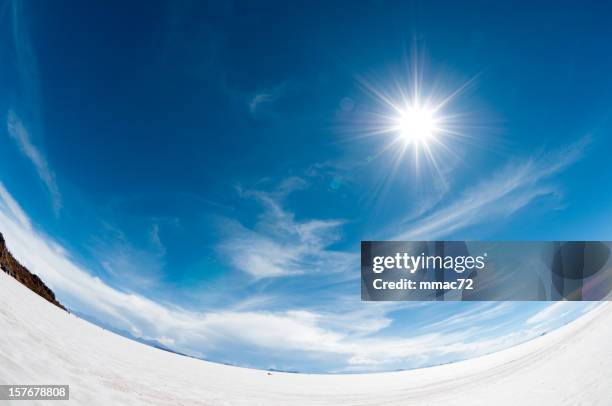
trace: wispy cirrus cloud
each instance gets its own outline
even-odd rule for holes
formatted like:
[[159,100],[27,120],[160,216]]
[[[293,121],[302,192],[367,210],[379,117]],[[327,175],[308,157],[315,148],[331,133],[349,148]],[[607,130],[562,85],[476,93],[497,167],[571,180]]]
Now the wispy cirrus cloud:
[[101,226],[96,236],[87,244],[92,256],[96,258],[111,280],[120,281],[123,286],[135,286],[139,289],[150,289],[158,286],[165,263],[166,250],[160,239],[159,223],[153,222],[149,228],[147,241],[141,246],[134,245],[123,231],[117,226],[103,221]]
[[556,302],[551,304],[529,318],[526,322],[528,324],[536,324],[551,321],[551,319],[561,317],[568,312],[572,302]]
[[236,221],[227,219],[223,221],[225,239],[218,248],[234,267],[249,274],[257,279],[301,274],[320,271],[339,272],[349,269],[357,262],[356,254],[333,250],[328,247],[340,238],[340,229],[345,221],[338,219],[312,219],[304,221],[296,221],[294,213],[283,208],[283,202],[286,196],[293,191],[306,186],[306,182],[299,178],[289,178],[282,183],[272,192],[253,190],[246,191],[238,189],[242,197],[255,199],[264,209],[253,229],[246,227]]
[[575,312],[577,307],[583,312],[587,312],[600,304],[599,302],[582,302],[560,301],[552,304],[549,304],[541,310],[534,314],[526,320],[526,324],[530,325],[543,326],[553,324],[563,319],[568,320],[573,313]]
[[38,175],[47,188],[50,194],[54,211],[57,215],[60,211],[62,206],[62,200],[61,196],[54,172],[50,168],[45,156],[41,152],[33,143],[29,132],[21,119],[13,110],[9,110],[6,121],[7,129],[9,135],[17,144],[21,152],[31,161],[35,168]]
[[[21,152],[33,165],[38,175],[47,188],[51,198],[53,211],[58,215],[62,207],[62,199],[55,174],[50,167],[45,156],[34,141],[33,133],[40,138],[42,125],[39,65],[29,31],[29,22],[26,16],[25,4],[21,1],[16,0],[6,3],[9,17],[8,23],[12,30],[12,43],[16,57],[15,63],[19,80],[15,85],[16,91],[12,96],[12,107],[8,110],[6,120],[6,127],[9,135],[16,143]],[[28,111],[26,117],[18,115],[17,111]]]
[[460,325],[473,325],[506,315],[513,310],[513,302],[488,303],[480,303],[476,306],[464,312],[458,313],[437,322],[430,323],[425,327],[428,329],[439,329],[453,327]]
[[10,215],[13,220],[14,221],[26,229],[31,229],[31,222],[29,218],[19,205],[10,194],[6,189],[0,181],[0,210],[8,215]]
[[401,240],[430,240],[450,235],[455,232],[464,228],[488,222],[495,218],[503,218],[511,215],[541,197],[555,195],[558,190],[545,183],[552,177],[561,172],[581,157],[590,138],[586,137],[573,144],[549,153],[540,153],[521,161],[510,163],[497,172],[493,173],[484,180],[467,189],[454,200],[438,209],[427,212],[415,220],[404,222],[401,227],[404,231],[397,232],[394,239]]
[[274,86],[261,90],[251,95],[248,100],[248,105],[250,113],[254,115],[265,112],[275,103],[280,100],[297,91],[299,87],[295,82],[289,81],[284,81]]

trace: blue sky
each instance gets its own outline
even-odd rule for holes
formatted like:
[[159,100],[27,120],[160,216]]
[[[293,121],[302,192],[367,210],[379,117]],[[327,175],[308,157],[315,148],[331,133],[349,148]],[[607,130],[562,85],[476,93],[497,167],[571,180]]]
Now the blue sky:
[[[606,6],[552,3],[520,8],[513,4],[379,2],[315,4],[166,2],[31,4],[7,1],[0,3],[0,116],[6,122],[0,134],[0,230],[17,257],[45,280],[70,308],[137,336],[158,341],[178,351],[245,366],[321,372],[344,372],[408,368],[474,356],[520,342],[556,327],[586,310],[586,304],[500,303],[361,303],[359,293],[358,242],[371,239],[610,240],[612,232],[609,150],[612,52]],[[442,109],[454,134],[441,134],[442,145],[432,145],[432,161],[422,150],[418,165],[410,145],[404,155],[385,127],[390,105],[413,91],[415,75],[423,95],[436,102],[455,94]]]

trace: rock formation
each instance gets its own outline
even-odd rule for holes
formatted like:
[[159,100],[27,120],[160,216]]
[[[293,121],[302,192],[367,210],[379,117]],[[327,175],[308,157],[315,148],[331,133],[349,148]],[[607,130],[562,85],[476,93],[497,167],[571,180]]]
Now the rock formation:
[[65,308],[56,300],[55,295],[51,289],[47,287],[41,279],[36,275],[32,273],[18,262],[7,249],[3,235],[0,232],[0,267],[3,271],[11,276],[37,294],[57,306],[65,310]]

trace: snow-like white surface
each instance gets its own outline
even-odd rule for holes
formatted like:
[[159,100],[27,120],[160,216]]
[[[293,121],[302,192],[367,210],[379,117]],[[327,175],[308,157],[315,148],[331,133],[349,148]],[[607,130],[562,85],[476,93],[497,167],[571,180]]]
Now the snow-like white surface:
[[[612,305],[605,304],[558,330],[524,344],[493,354],[453,364],[402,372],[354,375],[318,375],[275,373],[215,364],[162,351],[121,337],[82,320],[51,305],[0,271],[0,384],[69,384],[71,401],[33,402],[27,404],[118,405],[284,405],[595,405],[612,405]],[[26,402],[16,401],[14,405],[22,405]]]

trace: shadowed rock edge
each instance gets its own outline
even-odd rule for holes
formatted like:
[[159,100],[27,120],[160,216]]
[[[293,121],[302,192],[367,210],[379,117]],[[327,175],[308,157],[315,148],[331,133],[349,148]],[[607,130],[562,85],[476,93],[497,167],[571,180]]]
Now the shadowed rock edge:
[[65,310],[66,310],[64,306],[58,302],[53,291],[36,275],[32,273],[15,259],[6,246],[2,233],[0,233],[0,268],[6,273],[11,276],[37,294],[53,304]]

